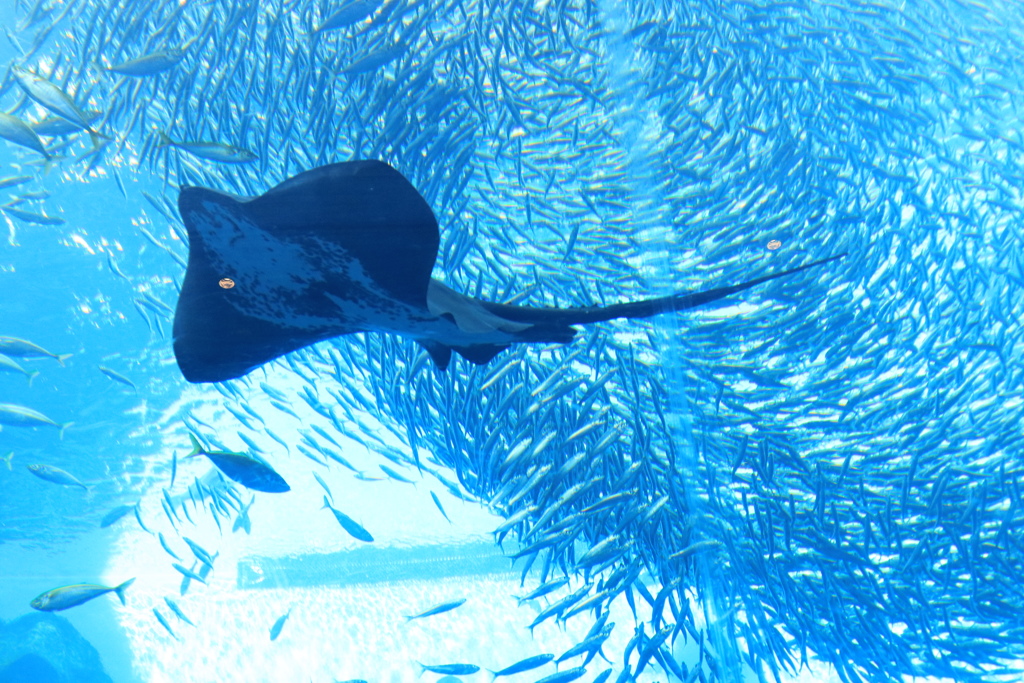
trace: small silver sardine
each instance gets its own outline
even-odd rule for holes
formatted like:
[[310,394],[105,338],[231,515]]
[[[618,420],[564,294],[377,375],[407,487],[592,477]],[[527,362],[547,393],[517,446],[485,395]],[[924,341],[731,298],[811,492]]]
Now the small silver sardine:
[[161,142],[158,147],[171,146],[182,150],[201,158],[221,163],[232,163],[239,164],[253,162],[259,157],[251,151],[212,141],[174,141],[164,133],[160,133]]
[[98,366],[98,369],[105,375],[112,380],[120,383],[132,388],[137,394],[138,392],[137,386],[128,378],[105,366]]
[[106,70],[126,76],[135,77],[143,77],[157,74],[169,70],[178,64],[183,58],[185,53],[179,49],[170,49],[164,51],[160,51],[108,67]]
[[[76,124],[70,122],[59,116],[49,116],[39,121],[28,125],[38,135],[44,137],[59,137],[68,135],[79,132],[83,129]],[[90,125],[102,115],[102,111],[89,109],[83,111],[86,120]]]
[[33,180],[33,176],[11,176],[0,179],[0,189],[3,189],[13,187],[24,184]]
[[195,627],[195,625],[184,613],[174,600],[168,597],[164,597],[165,602],[172,611],[176,614],[179,619],[192,626]]
[[30,224],[57,226],[65,224],[64,219],[57,217],[16,208],[9,204],[0,208],[3,212],[20,220]]
[[347,27],[360,21],[371,15],[381,3],[380,0],[355,0],[346,4],[328,16],[319,27],[314,30],[311,35]]
[[100,526],[102,528],[106,528],[112,525],[125,516],[134,509],[135,505],[122,505],[113,509],[105,515],[101,521]]
[[412,616],[405,616],[405,619],[409,621],[439,614],[450,611],[457,608],[466,602],[466,598],[454,601],[438,604],[424,611]]
[[152,611],[157,620],[170,635],[177,640],[177,636],[173,631],[170,625],[165,618],[159,611],[155,606]]

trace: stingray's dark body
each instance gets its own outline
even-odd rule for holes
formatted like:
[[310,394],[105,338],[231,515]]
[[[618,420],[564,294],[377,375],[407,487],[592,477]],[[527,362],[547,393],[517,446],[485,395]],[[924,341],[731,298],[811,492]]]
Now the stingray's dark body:
[[[236,378],[281,355],[322,340],[359,331],[393,332],[413,339],[423,345],[443,370],[453,350],[476,363],[485,363],[513,342],[570,342],[575,332],[571,325],[618,318],[637,318],[689,308],[825,261],[728,287],[604,307],[547,309],[494,304],[463,295],[430,278],[439,245],[438,224],[428,204],[398,171],[378,161],[355,161],[316,168],[289,179],[257,198],[243,198],[195,186],[181,189],[178,207],[190,238],[189,262],[174,320],[174,350],[180,370],[190,382],[213,382]],[[233,281],[234,287],[222,287],[224,277]]]
[[[425,295],[439,241],[438,226],[429,207],[405,179],[388,166],[371,161],[326,166],[295,176],[257,198],[241,198],[194,186],[181,190],[178,207],[190,237],[189,262],[174,320],[174,348],[179,367],[190,382],[210,382],[237,377],[289,351],[339,335],[367,329],[365,321],[350,318],[329,295],[362,301],[364,308],[384,313],[400,304],[427,314]],[[368,279],[361,282],[360,273],[351,273],[348,265],[358,265]],[[228,289],[219,285],[221,278],[230,278],[236,284]],[[376,282],[380,292],[366,287]]]

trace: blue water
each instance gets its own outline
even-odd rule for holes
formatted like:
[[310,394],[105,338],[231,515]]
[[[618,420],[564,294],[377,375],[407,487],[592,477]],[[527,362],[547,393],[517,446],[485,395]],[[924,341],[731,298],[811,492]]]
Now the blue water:
[[[0,60],[42,75],[86,110],[98,110],[99,154],[85,132],[42,140],[58,160],[45,171],[38,151],[0,141],[0,176],[32,179],[2,190],[0,336],[22,338],[68,359],[14,358],[29,375],[0,371],[0,403],[30,408],[67,427],[2,425],[0,474],[0,680],[117,681],[414,681],[423,663],[479,665],[467,682],[536,654],[564,652],[585,638],[601,613],[615,626],[579,681],[616,680],[675,681],[787,681],[1020,680],[1022,667],[1021,412],[1021,92],[1024,16],[1011,2],[665,2],[445,0],[354,4],[349,25],[314,31],[346,3],[68,0],[0,5]],[[401,171],[435,211],[442,234],[434,278],[481,299],[538,306],[595,306],[731,285],[843,253],[846,257],[681,314],[585,325],[569,345],[517,344],[481,367],[457,357],[443,374],[414,342],[378,333],[350,335],[303,349],[223,384],[188,384],[175,364],[170,329],[189,251],[176,207],[178,187],[193,184],[253,197],[305,169],[355,159],[382,159]],[[191,431],[213,449],[258,452],[292,487],[286,494],[254,493],[219,476],[206,457],[188,458]],[[112,593],[52,616],[33,611],[29,601],[50,588],[86,582],[113,586],[134,577],[123,606]],[[34,123],[48,115],[9,75],[0,83],[0,110]],[[211,141],[258,157],[235,165],[159,144],[161,132],[178,142]],[[125,78],[105,69],[175,47],[185,54],[167,71]],[[592,609],[527,628],[544,609],[578,590],[588,598],[608,590]],[[205,582],[182,587],[182,567],[200,570],[186,537],[215,557]],[[327,485],[335,506],[374,535],[366,544],[347,534],[323,504]],[[64,486],[32,475],[32,463],[62,468],[88,487]],[[562,575],[569,585],[520,605],[517,598]],[[531,683],[556,672],[549,664],[504,680]],[[405,617],[464,598],[455,610],[409,622]],[[107,528],[100,521],[119,505],[133,508]],[[555,549],[527,551],[540,538]],[[194,625],[174,615],[170,597]]]

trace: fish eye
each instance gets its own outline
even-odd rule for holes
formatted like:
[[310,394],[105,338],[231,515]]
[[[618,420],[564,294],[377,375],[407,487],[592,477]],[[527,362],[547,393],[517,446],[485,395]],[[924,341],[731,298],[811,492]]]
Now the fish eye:
[[234,287],[235,283],[233,279],[225,277],[219,280],[219,286],[224,289],[230,289]]

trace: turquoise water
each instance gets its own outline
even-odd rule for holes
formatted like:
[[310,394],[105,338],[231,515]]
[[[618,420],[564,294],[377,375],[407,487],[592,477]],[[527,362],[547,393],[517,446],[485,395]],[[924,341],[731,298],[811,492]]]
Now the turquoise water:
[[[71,101],[92,121],[40,139],[50,163],[28,138],[0,143],[0,333],[47,349],[0,365],[0,439],[0,475],[0,680],[227,681],[415,681],[423,664],[480,667],[456,678],[473,682],[535,654],[560,654],[614,623],[580,681],[777,681],[1018,680],[1021,639],[1020,303],[1021,11],[1014,3],[928,2],[413,2],[16,0],[0,7],[0,60],[12,66],[0,85],[0,110],[35,126]],[[582,325],[571,343],[516,343],[481,365],[455,354],[446,372],[413,340],[372,330],[310,345],[220,384],[189,384],[175,361],[172,326],[190,251],[176,201],[184,185],[255,197],[306,169],[359,159],[387,161],[423,196],[441,227],[434,279],[482,300],[540,307],[593,307],[734,285],[835,256],[844,257],[679,313]],[[290,484],[289,493],[253,492],[191,453],[190,433],[208,449],[256,454]],[[134,577],[122,604],[113,593],[49,615],[28,606],[38,594],[73,583],[116,585]],[[324,506],[324,497],[375,540],[355,539]],[[63,470],[84,485],[53,482],[28,470],[38,463]],[[24,74],[35,74],[66,99],[43,104]],[[557,673],[550,662],[506,680],[529,683]],[[16,425],[11,411],[27,408],[55,424]],[[541,598],[516,599],[560,577],[568,580]],[[409,621],[404,617],[465,598],[450,611]]]

